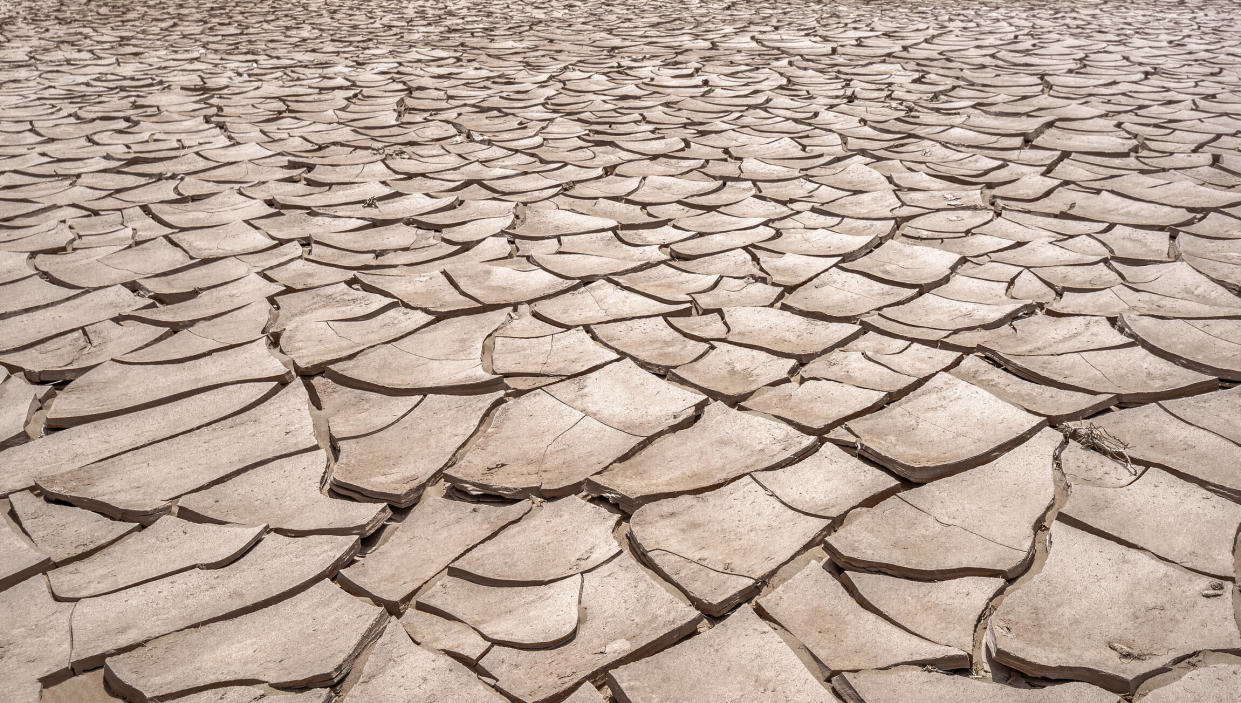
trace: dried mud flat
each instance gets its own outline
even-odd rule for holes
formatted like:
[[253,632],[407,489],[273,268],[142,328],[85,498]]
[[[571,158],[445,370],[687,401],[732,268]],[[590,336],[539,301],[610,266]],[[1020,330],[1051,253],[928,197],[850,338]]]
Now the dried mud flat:
[[179,702],[183,703],[588,702],[1107,703],[1241,700],[1236,541],[1241,516],[1241,44],[1235,5],[1205,2],[807,3],[404,2],[136,3],[12,2],[0,6],[0,571],[0,697],[12,703]]

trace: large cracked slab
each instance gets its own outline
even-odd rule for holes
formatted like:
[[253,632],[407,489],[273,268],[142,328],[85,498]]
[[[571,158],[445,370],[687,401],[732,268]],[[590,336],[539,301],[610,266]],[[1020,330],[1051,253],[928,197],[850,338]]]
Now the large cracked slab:
[[447,480],[471,490],[508,496],[534,494],[552,498],[574,492],[582,481],[630,451],[649,436],[686,421],[705,400],[702,396],[676,387],[638,368],[631,360],[610,364],[590,373],[526,393],[500,406],[478,438],[462,451],[460,458],[446,470]]
[[1029,581],[1007,594],[990,621],[988,636],[996,661],[1038,677],[1085,681],[1121,693],[1130,693],[1143,681],[1188,654],[1205,649],[1234,649],[1241,645],[1241,634],[1231,616],[1233,593],[1227,588],[1213,589],[1211,578],[1182,569],[1150,555],[1057,522],[1051,529],[1048,561]]
[[1100,415],[1087,421],[1086,427],[1093,426],[1100,428],[1123,443],[1123,456],[1136,463],[1160,467],[1190,481],[1201,484],[1234,498],[1241,497],[1241,478],[1234,469],[1241,460],[1241,445],[1221,435],[1181,419],[1158,404],[1149,404]]
[[919,581],[900,579],[882,574],[849,571],[842,574],[841,581],[854,593],[858,600],[911,632],[934,642],[969,652],[973,650],[975,628],[984,610],[1005,582],[1001,578],[987,577],[966,577],[933,581]]
[[584,616],[574,639],[552,649],[531,650],[494,646],[479,662],[480,670],[496,679],[498,689],[517,700],[532,703],[543,701],[567,692],[604,669],[664,648],[693,631],[702,616],[673,596],[649,576],[627,555],[623,554],[584,576],[580,606]]
[[621,551],[612,534],[620,516],[602,507],[573,496],[537,505],[518,522],[508,527],[452,563],[449,572],[483,583],[502,585],[534,585],[550,583],[592,569]]
[[462,622],[445,618],[414,608],[409,608],[400,618],[401,624],[413,639],[422,646],[443,652],[468,665],[473,665],[492,645],[469,626]]
[[852,508],[877,496],[896,490],[900,484],[897,479],[851,455],[831,443],[825,443],[812,455],[794,464],[778,469],[756,472],[750,475],[757,483],[787,506],[801,512],[830,519],[844,515]]
[[149,527],[85,559],[56,568],[47,574],[50,589],[60,600],[74,600],[102,595],[193,568],[211,569],[225,566],[254,545],[264,533],[264,525],[213,525],[192,523],[173,516],[164,516]]
[[441,389],[451,390],[494,385],[499,377],[482,369],[483,342],[505,319],[508,310],[501,309],[489,312],[446,319],[427,326],[395,341],[375,346],[348,360],[331,364],[328,371],[329,377],[349,385],[373,390],[394,389],[409,391]]
[[906,667],[894,669],[850,672],[833,679],[833,688],[848,703],[896,703],[913,699],[934,703],[1115,703],[1119,699],[1113,694],[1085,683],[1070,683],[1043,688],[1008,686],[964,676],[953,676]]
[[[335,490],[367,500],[378,500],[404,507],[414,503],[431,480],[451,461],[459,449],[481,424],[485,415],[501,399],[499,392],[480,395],[427,395],[406,415],[392,424],[376,432],[340,442],[340,453],[330,481]],[[408,451],[409,446],[418,446],[417,453]]]
[[[304,687],[330,685],[344,676],[361,650],[379,634],[387,617],[380,608],[350,596],[331,583],[322,582],[292,598],[250,614],[161,637],[141,649],[108,659],[105,671],[109,686],[133,700],[147,701],[190,692],[208,686],[240,681],[260,682],[285,687]],[[254,652],[257,656],[238,656],[238,652]]]
[[540,649],[561,644],[575,635],[579,624],[579,599],[583,578],[576,574],[547,584],[528,586],[491,586],[449,576],[441,579],[418,597],[418,606],[432,612],[446,616],[467,624],[489,641],[509,647]]
[[660,437],[641,451],[587,481],[587,491],[613,501],[629,512],[652,500],[716,486],[749,472],[777,466],[809,449],[813,442],[812,438],[775,421],[731,409],[720,403],[712,403],[705,408],[700,418],[690,427]]
[[98,665],[106,657],[167,633],[248,611],[275,601],[333,574],[357,552],[357,537],[341,536],[314,536],[297,538],[269,535],[241,559],[221,569],[192,569],[109,594],[78,600],[73,613],[73,662],[75,670],[82,671]]
[[62,564],[79,559],[103,548],[134,530],[138,525],[111,520],[91,511],[46,501],[27,491],[9,495],[11,506],[24,531],[40,551],[50,556],[55,563]]
[[501,506],[448,499],[436,494],[427,494],[387,539],[375,547],[364,559],[344,570],[340,576],[342,586],[354,592],[366,595],[394,609],[407,600],[424,584],[464,552],[510,523],[519,519],[531,508],[527,501]]
[[850,513],[841,527],[826,538],[826,546],[833,559],[853,568],[881,570],[896,575],[937,579],[976,575],[1011,577],[1024,569],[1033,555],[1035,530],[1054,501],[1053,459],[1063,436],[1046,428],[1020,446],[988,464],[891,496],[872,508],[861,508]]
[[396,620],[389,618],[383,630],[362,666],[358,680],[345,697],[345,701],[373,701],[377,703],[405,703],[442,701],[446,703],[502,702],[504,698],[485,685],[467,668],[443,654],[430,651],[414,643]]
[[1227,579],[1234,578],[1234,546],[1241,521],[1241,506],[1200,487],[1153,467],[1127,485],[1113,488],[1073,484],[1068,500],[1059,511],[1061,518],[1083,528],[1144,549],[1189,569]]
[[636,551],[662,575],[685,592],[696,607],[710,615],[721,615],[756,592],[764,580],[782,564],[815,539],[827,526],[827,520],[798,513],[765,492],[759,483],[744,477],[721,488],[701,494],[673,497],[645,504],[633,513],[630,523],[629,538]]
[[248,468],[282,456],[298,453],[317,446],[311,423],[309,399],[301,382],[295,381],[250,410],[188,433],[73,470],[39,479],[39,488],[47,495],[98,511],[117,519],[144,520],[166,513],[177,497],[229,477]]
[[121,286],[116,285],[88,292],[81,296],[66,300],[48,308],[0,319],[0,346],[5,351],[20,348],[65,332],[142,308],[149,305],[149,300],[138,296]]
[[50,557],[37,549],[25,534],[6,518],[0,532],[0,590],[6,589],[44,571],[53,563]]
[[223,482],[181,497],[177,502],[177,515],[197,520],[220,523],[255,523],[264,524],[281,533],[296,536],[308,534],[370,534],[391,514],[387,506],[361,503],[326,495],[321,487],[328,459],[323,452],[315,450],[266,463]]
[[770,702],[795,700],[810,703],[826,703],[835,699],[810,672],[767,623],[762,621],[749,606],[744,606],[708,631],[644,660],[617,668],[608,674],[608,686],[621,701],[701,700],[741,700]]
[[74,470],[124,452],[195,429],[234,414],[261,399],[277,386],[268,382],[236,385],[209,391],[161,406],[70,428],[0,452],[0,492],[7,493],[33,486],[37,479]]
[[993,459],[1039,430],[1047,422],[978,387],[945,373],[938,373],[911,394],[872,414],[847,422],[844,426],[857,437],[863,454],[909,479],[922,482]]
[[1208,664],[1185,674],[1175,681],[1164,686],[1153,690],[1139,700],[1149,703],[1172,703],[1179,700],[1193,700],[1211,703],[1227,701],[1241,686],[1241,666],[1222,662]]
[[1016,373],[1041,383],[1086,393],[1111,394],[1126,402],[1147,402],[1212,390],[1218,387],[1217,379],[1156,356],[1142,347],[1135,346],[1049,355],[998,355],[1002,363]]
[[757,600],[759,609],[790,632],[832,673],[890,667],[902,664],[923,664],[946,670],[968,667],[969,658],[964,651],[929,641],[902,629],[860,606],[818,561],[811,561],[789,580]]
[[73,605],[54,600],[43,577],[36,575],[0,592],[0,679],[5,681],[7,698],[15,703],[35,703],[40,700],[40,679],[65,672],[68,666],[70,645],[69,620]]

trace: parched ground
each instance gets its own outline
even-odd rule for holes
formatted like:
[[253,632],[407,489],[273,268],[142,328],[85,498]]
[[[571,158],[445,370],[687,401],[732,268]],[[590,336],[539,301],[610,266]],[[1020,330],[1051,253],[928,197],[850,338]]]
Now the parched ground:
[[1241,698],[1235,543],[1241,519],[1241,84],[1241,27],[1235,2],[598,2],[389,1],[171,2],[0,2],[0,497],[0,698],[9,703],[650,702],[677,703],[1234,703]]

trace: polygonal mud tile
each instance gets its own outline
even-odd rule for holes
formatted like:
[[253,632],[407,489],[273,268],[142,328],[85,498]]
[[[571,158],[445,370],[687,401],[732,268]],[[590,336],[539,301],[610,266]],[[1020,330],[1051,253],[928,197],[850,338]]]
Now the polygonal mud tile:
[[1036,527],[1054,501],[1053,456],[1063,439],[1059,433],[1047,429],[990,463],[895,495],[873,507],[851,511],[844,524],[827,538],[826,545],[834,560],[854,568],[875,569],[898,575],[922,578],[948,578],[972,575],[991,575],[1009,578],[1025,568],[1033,554]]
[[207,522],[264,524],[276,531],[289,535],[322,534],[370,534],[391,514],[387,506],[344,500],[324,494],[321,488],[328,458],[320,451],[312,451],[263,464],[226,481],[181,497],[177,505],[177,515]]
[[620,662],[633,660],[664,648],[693,631],[701,619],[701,615],[666,590],[624,553],[585,575],[582,589],[581,606],[584,616],[573,639],[557,647],[540,650],[527,650],[495,646],[479,662],[480,671],[497,679],[497,688],[520,701],[531,703],[567,693],[583,681]]
[[804,701],[808,703],[827,703],[835,699],[768,624],[762,621],[747,604],[707,631],[653,656],[608,672],[608,686],[619,699],[628,701],[693,700]]
[[1144,549],[1189,569],[1230,580],[1235,572],[1233,554],[1238,527],[1241,523],[1241,506],[1229,500],[1156,468],[1148,468],[1140,477],[1124,486],[1114,488],[1075,484],[1059,514],[1068,523]]
[[1142,552],[1057,522],[1051,528],[1048,560],[1033,578],[1007,593],[989,622],[989,641],[997,661],[1030,675],[1047,678],[1081,680],[1121,693],[1130,693],[1145,679],[1192,652],[1208,649],[1234,649],[1241,645],[1241,636],[1231,615],[1233,595],[1229,587],[1208,577],[1187,571]]
[[763,581],[781,565],[814,540],[827,526],[827,521],[798,513],[766,493],[758,483],[744,478],[707,493],[669,498],[645,504],[634,512],[630,523],[629,538],[636,551],[659,572],[684,591],[698,608],[711,615],[721,615],[758,590]]
[[342,571],[340,577],[341,585],[353,592],[366,595],[384,604],[395,612],[424,584],[472,546],[486,539],[506,525],[522,517],[531,507],[525,501],[507,505],[495,505],[447,499],[436,493],[426,494],[401,524],[359,562]]
[[907,667],[899,667],[893,669],[849,672],[833,679],[833,688],[848,703],[899,703],[903,701],[916,700],[932,703],[1117,703],[1117,696],[1102,689],[1083,683],[1070,683],[1042,688],[1024,688],[963,676],[956,676]]
[[556,646],[573,637],[579,624],[579,600],[582,578],[578,573],[558,581],[534,586],[491,586],[449,576],[439,580],[418,596],[418,607],[467,624],[488,640],[504,646],[535,649]]
[[909,395],[872,414],[847,422],[844,427],[858,437],[862,453],[913,481],[927,481],[952,472],[986,462],[1029,437],[1047,422],[1004,401],[988,392],[945,373],[939,373]]
[[77,601],[73,616],[73,664],[76,672],[93,668],[115,652],[127,650],[154,637],[202,623],[245,612],[275,601],[333,574],[358,551],[357,537],[317,535],[299,538],[269,535],[240,559],[220,569],[190,569],[112,593]]
[[478,679],[473,672],[444,654],[427,650],[415,643],[395,619],[389,617],[382,633],[362,664],[360,676],[342,700],[347,701],[442,701],[449,703],[501,702],[505,699]]
[[757,600],[758,608],[789,631],[832,673],[895,666],[901,664],[926,664],[942,669],[965,668],[970,661],[965,652],[926,640],[898,627],[860,606],[818,561],[811,561],[791,579]]
[[[382,609],[351,596],[329,582],[321,582],[295,596],[255,612],[164,636],[134,651],[109,658],[106,664],[107,685],[131,699],[145,701],[191,692],[204,687],[239,681],[255,681],[286,687],[328,686],[342,678],[364,647],[378,636],[387,618]],[[254,656],[237,657],[237,646],[244,641]]]
[[60,600],[74,600],[102,595],[193,568],[211,569],[225,566],[251,547],[260,539],[264,531],[264,525],[214,525],[193,523],[171,516],[164,516],[149,527],[91,556],[48,572],[49,586]]
[[591,569],[608,560],[620,551],[620,547],[611,534],[620,517],[615,513],[574,496],[546,502],[534,508],[518,522],[508,527],[452,563],[448,572],[482,583],[501,585],[534,585],[551,583]]
[[612,500],[629,512],[652,500],[720,485],[746,473],[777,466],[809,449],[814,443],[814,439],[781,423],[712,403],[706,407],[701,416],[693,426],[660,437],[633,456],[617,463],[605,471],[587,480],[587,492]]

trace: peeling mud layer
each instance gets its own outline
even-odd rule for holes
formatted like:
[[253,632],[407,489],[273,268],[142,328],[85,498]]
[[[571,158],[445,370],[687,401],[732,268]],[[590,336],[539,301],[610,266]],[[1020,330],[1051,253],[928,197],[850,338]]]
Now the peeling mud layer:
[[699,2],[290,0],[278,3],[15,1],[0,4],[0,680],[6,703],[504,703],[1089,703],[1241,701],[1237,536],[1241,515],[1241,24],[1230,2]]

